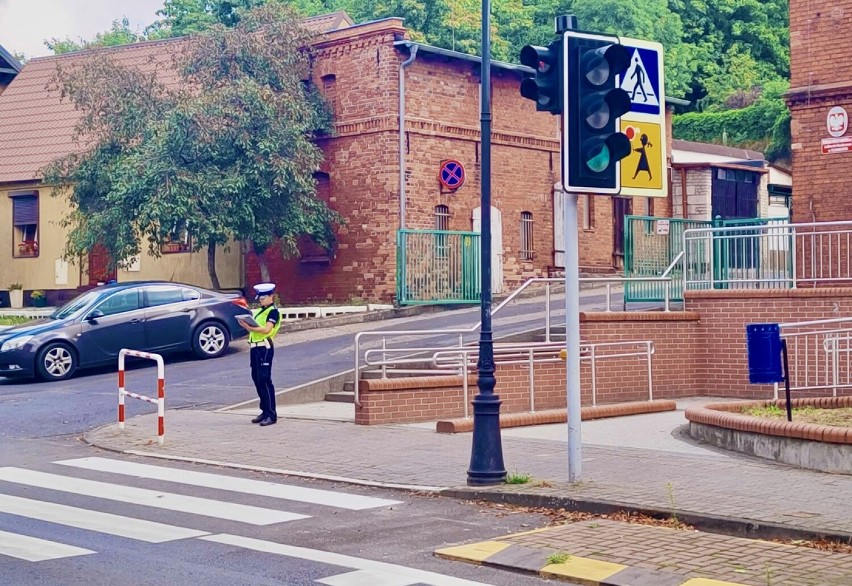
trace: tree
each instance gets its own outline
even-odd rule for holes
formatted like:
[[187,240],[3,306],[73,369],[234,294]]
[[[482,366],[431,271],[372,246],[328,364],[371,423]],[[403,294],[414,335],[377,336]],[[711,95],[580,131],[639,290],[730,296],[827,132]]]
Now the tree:
[[175,230],[189,230],[193,252],[207,247],[209,275],[214,288],[220,287],[215,268],[216,246],[249,239],[262,257],[270,246],[280,241],[284,253],[294,253],[294,244],[303,233],[330,249],[334,240],[333,226],[342,219],[317,198],[313,175],[322,160],[322,152],[311,139],[330,128],[329,110],[304,79],[309,79],[310,53],[305,32],[292,11],[275,3],[246,12],[233,29],[214,24],[209,31],[175,45],[179,48],[170,67],[179,73],[179,83],[165,87],[156,71],[148,73],[118,65],[105,53],[98,53],[68,70],[59,69],[54,81],[56,89],[83,113],[74,138],[95,143],[90,149],[56,160],[45,172],[46,181],[58,186],[54,194],[67,197],[73,210],[64,220],[69,232],[65,255],[76,258],[100,243],[120,267],[142,252],[142,241],[148,241],[148,254],[156,257]]
[[75,41],[67,37],[63,40],[53,38],[49,41],[45,41],[45,46],[56,54],[62,54],[74,51],[111,46],[115,46],[129,44],[140,41],[147,40],[145,36],[131,31],[129,27],[129,21],[126,17],[120,20],[114,20],[110,30],[96,35],[95,39],[88,41],[81,40]]

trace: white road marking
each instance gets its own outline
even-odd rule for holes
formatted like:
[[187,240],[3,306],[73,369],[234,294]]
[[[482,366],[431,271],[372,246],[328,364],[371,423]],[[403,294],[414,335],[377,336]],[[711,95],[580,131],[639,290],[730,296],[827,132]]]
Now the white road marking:
[[375,571],[387,575],[393,575],[408,579],[410,584],[426,584],[432,586],[490,586],[484,583],[472,581],[413,568],[312,549],[305,548],[228,534],[219,534],[199,537],[199,539],[266,553],[270,553],[333,565],[371,572]]
[[361,510],[401,504],[398,501],[288,485],[203,472],[185,470],[97,457],[58,461],[53,463],[73,467],[197,486],[255,495],[322,505],[352,510]]
[[97,553],[93,551],[37,538],[0,531],[0,555],[4,555],[33,562],[63,558]]
[[332,576],[322,579],[315,580],[315,582],[329,586],[410,586],[418,583],[412,581],[412,579],[395,574],[392,574],[375,570],[358,570],[356,571]]
[[257,525],[266,525],[308,518],[308,516],[281,511],[145,489],[124,486],[11,467],[2,467],[0,471],[0,480],[14,483],[140,505]]
[[181,527],[90,510],[54,503],[17,497],[8,495],[0,495],[0,512],[117,536],[153,543],[158,543],[201,536],[210,533]]

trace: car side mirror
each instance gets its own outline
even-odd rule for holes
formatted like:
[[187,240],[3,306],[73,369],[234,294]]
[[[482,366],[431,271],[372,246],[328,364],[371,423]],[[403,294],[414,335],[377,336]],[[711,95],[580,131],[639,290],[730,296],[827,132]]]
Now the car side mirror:
[[87,321],[95,321],[100,318],[104,317],[104,313],[100,310],[98,309],[94,309],[86,318]]

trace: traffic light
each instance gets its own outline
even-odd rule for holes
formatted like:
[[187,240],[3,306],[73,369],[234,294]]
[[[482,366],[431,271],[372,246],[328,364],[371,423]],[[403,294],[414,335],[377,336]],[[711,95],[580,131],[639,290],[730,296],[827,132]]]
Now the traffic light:
[[536,102],[536,110],[549,112],[554,115],[562,115],[563,107],[564,84],[563,69],[563,40],[560,38],[546,47],[528,45],[523,47],[520,54],[520,60],[522,64],[535,70],[534,76],[524,79],[521,84],[520,91],[522,96]]
[[630,63],[630,51],[611,37],[568,31],[566,35],[566,61],[567,89],[566,118],[563,142],[563,180],[566,190],[596,193],[618,193],[620,189],[620,160],[631,153],[631,143],[627,136],[619,131],[619,117],[631,110],[631,101],[627,92],[619,88],[616,78],[626,72]]

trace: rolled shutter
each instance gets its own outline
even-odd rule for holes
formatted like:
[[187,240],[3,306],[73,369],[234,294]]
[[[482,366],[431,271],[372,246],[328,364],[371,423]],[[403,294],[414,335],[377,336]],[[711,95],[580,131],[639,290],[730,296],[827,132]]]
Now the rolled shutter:
[[38,196],[16,196],[12,198],[13,200],[13,225],[16,226],[38,224]]

